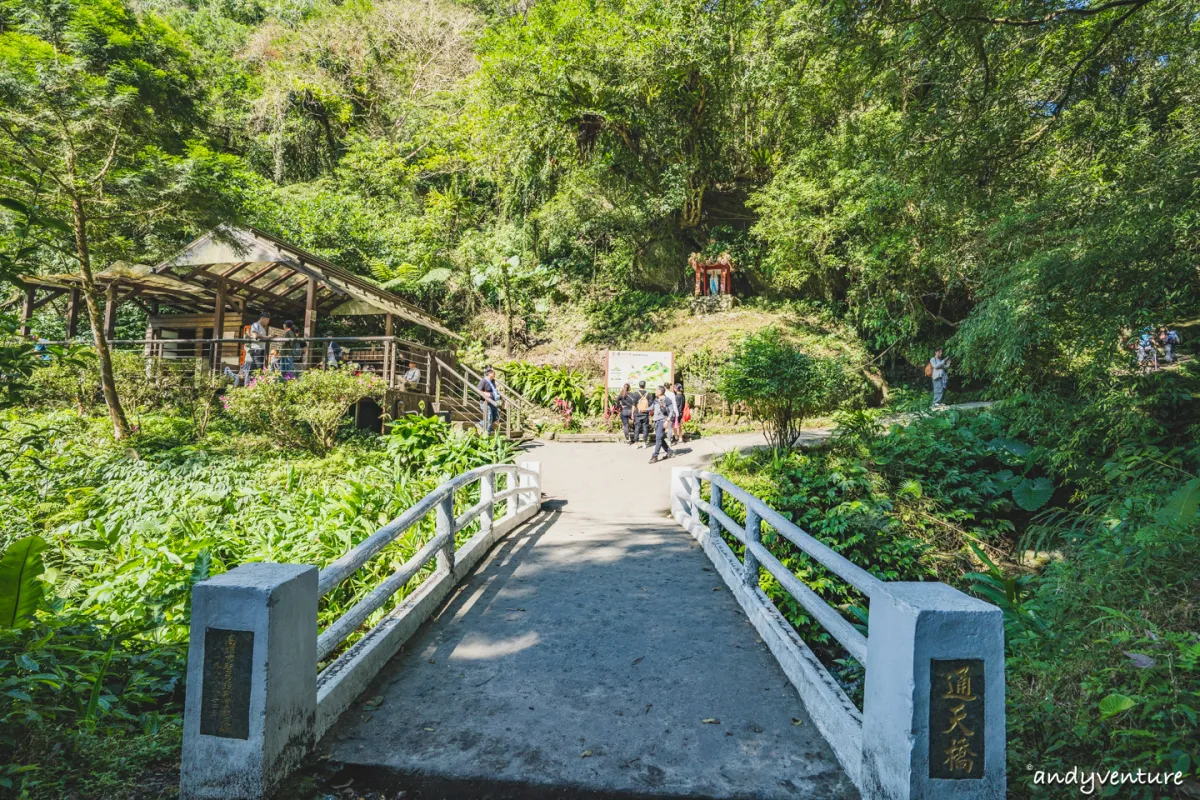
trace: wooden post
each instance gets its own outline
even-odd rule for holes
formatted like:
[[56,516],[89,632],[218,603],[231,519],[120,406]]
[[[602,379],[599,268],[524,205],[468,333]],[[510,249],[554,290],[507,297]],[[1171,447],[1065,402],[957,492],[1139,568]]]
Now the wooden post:
[[111,340],[115,338],[115,334],[116,314],[119,303],[116,285],[110,284],[106,292],[106,303],[104,319],[104,335],[107,340]]
[[215,311],[214,315],[212,365],[214,372],[221,373],[222,353],[221,341],[224,337],[226,292],[226,281],[218,279],[216,288]]
[[394,315],[388,312],[385,319],[385,336],[392,337],[394,328]]
[[310,340],[316,335],[317,310],[317,281],[310,277],[307,282],[306,303],[304,326],[304,337],[308,340],[305,352],[305,368],[311,368],[316,361],[316,344]]
[[79,309],[80,293],[79,288],[74,288],[70,290],[67,308],[67,328],[66,335],[68,340],[75,338],[77,334]]
[[30,285],[24,289],[24,298],[22,312],[22,323],[19,330],[20,337],[26,337],[30,335],[30,323],[34,307],[36,292],[36,286]]

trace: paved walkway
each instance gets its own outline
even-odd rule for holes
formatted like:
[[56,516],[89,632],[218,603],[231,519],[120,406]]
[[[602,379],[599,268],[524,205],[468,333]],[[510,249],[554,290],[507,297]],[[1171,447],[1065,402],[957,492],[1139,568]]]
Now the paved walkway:
[[838,798],[858,796],[789,683],[694,540],[667,517],[670,467],[706,463],[718,451],[762,442],[759,435],[716,436],[684,445],[680,458],[648,465],[649,452],[617,444],[534,443],[525,457],[542,462],[545,511],[527,527],[504,540],[392,662],[320,744],[323,756],[376,786],[425,787],[420,797],[585,797]]

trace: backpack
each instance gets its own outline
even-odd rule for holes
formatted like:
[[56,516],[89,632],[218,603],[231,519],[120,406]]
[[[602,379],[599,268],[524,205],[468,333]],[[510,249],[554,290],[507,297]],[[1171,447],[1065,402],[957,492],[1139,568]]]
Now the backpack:
[[933,367],[931,362],[927,362],[924,372],[925,377],[931,378],[933,374]]
[[1176,345],[1180,343],[1180,338],[1176,330],[1170,330],[1167,334],[1167,338],[1166,340],[1168,344]]
[[641,392],[636,406],[638,414],[645,414],[649,413],[650,405],[647,395]]

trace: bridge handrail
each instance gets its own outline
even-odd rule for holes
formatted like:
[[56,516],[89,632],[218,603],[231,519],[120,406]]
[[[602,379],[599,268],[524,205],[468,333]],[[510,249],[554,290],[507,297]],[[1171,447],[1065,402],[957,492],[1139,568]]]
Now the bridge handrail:
[[[763,567],[857,660],[865,666],[867,661],[867,638],[802,581],[753,536],[747,536],[746,527],[738,525],[720,509],[700,498],[697,494],[687,499],[698,509],[706,513],[745,546],[754,559]],[[719,489],[717,496],[726,493],[738,500],[748,510],[748,524],[757,525],[759,520],[768,522],[778,533],[805,553],[869,597],[881,588],[882,582],[828,547],[768,506],[761,500],[720,475],[698,469],[692,473],[695,478],[708,481]],[[699,481],[695,485],[698,492]]]
[[[865,798],[935,797],[944,791],[967,800],[986,800],[1005,796],[1004,653],[1003,614],[998,608],[940,582],[885,581],[868,574],[727,478],[701,469],[673,468],[670,499],[672,517],[698,541],[805,703],[816,726]],[[864,594],[870,605],[866,637],[775,557],[761,541],[764,520],[785,539]],[[861,710],[759,584],[764,567],[790,595],[863,666]],[[977,746],[968,762],[950,760],[948,742],[939,738],[955,729],[955,717],[969,706],[977,716],[955,743]],[[721,507],[726,493],[745,507],[745,525],[738,525]],[[741,559],[730,546],[726,533],[745,545]],[[966,692],[945,688],[959,678],[965,681]],[[701,498],[702,481],[709,481],[709,500]],[[970,778],[947,789],[948,779]],[[950,699],[962,701],[954,707],[941,702]]]
[[[526,485],[511,485],[515,476],[537,477],[536,471],[512,464],[495,464],[476,468],[445,481],[400,515],[321,570],[318,579],[318,596],[323,596],[343,582],[432,511],[437,510],[437,529],[434,537],[387,578],[335,621],[318,636],[318,660],[323,659],[341,644],[431,560],[442,553],[452,566],[455,547],[455,536],[486,510],[490,518],[496,502],[525,493],[541,492],[534,481]],[[494,485],[485,485],[480,501],[457,518],[453,516],[454,496],[458,490],[496,474],[509,474],[510,486],[501,492],[494,492]],[[515,503],[508,508],[515,509]]]

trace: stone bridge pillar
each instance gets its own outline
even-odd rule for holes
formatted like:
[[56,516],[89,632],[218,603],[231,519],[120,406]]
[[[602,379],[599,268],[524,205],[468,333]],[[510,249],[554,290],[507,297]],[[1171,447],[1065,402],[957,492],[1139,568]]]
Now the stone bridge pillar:
[[1006,792],[1004,650],[1003,611],[939,582],[889,582],[870,598],[868,652],[864,702],[861,788],[863,797],[891,800],[1003,800]]
[[193,592],[180,788],[181,800],[242,800],[268,796],[291,770],[297,767],[315,744],[318,570],[311,566],[251,562],[195,585]]

